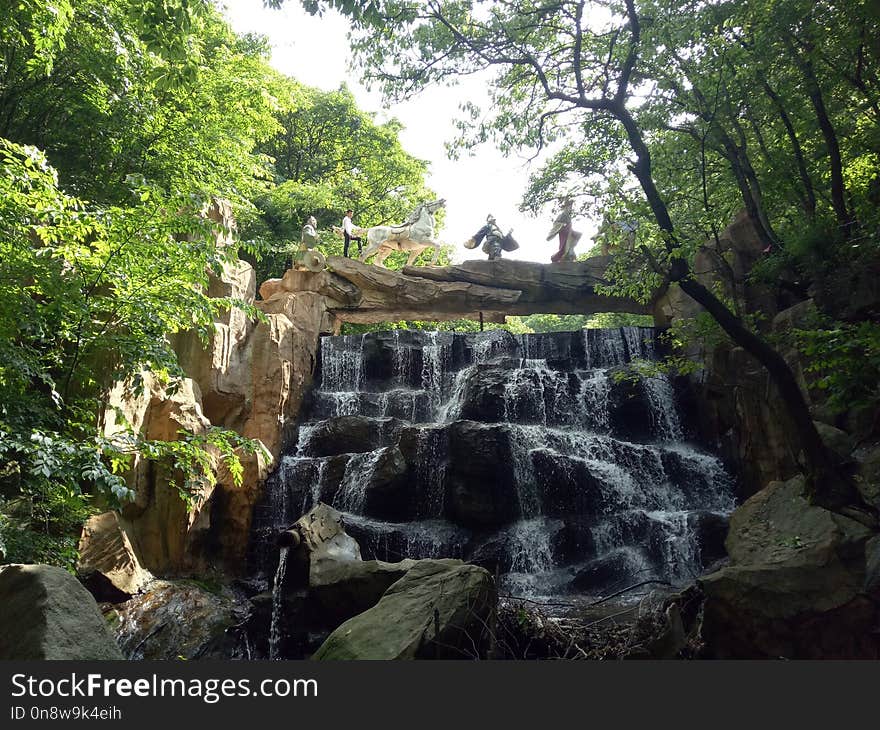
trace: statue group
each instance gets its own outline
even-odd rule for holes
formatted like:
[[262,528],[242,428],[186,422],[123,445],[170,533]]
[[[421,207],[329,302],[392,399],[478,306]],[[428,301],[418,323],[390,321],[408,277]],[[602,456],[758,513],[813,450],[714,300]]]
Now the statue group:
[[[411,266],[421,252],[427,249],[434,249],[430,265],[436,265],[442,245],[434,239],[435,215],[445,204],[445,199],[438,199],[418,205],[402,224],[366,228],[352,227],[352,234],[366,238],[367,244],[360,255],[360,261],[364,262],[371,257],[377,266],[384,267],[384,261],[393,251],[405,251],[409,253],[406,265]],[[490,262],[501,259],[504,252],[511,252],[518,249],[519,245],[512,235],[512,229],[505,234],[492,214],[486,217],[486,222],[463,246],[471,251],[482,244],[481,249]],[[558,236],[559,242],[558,250],[550,257],[552,263],[576,260],[574,250],[582,234],[572,228],[573,201],[570,196],[561,200],[560,210],[547,237],[548,241]],[[310,216],[303,227],[299,249],[294,255],[294,265],[312,271],[320,271],[326,266],[326,260],[323,254],[315,249],[319,241],[315,216]],[[342,235],[342,228],[334,227],[334,231]]]

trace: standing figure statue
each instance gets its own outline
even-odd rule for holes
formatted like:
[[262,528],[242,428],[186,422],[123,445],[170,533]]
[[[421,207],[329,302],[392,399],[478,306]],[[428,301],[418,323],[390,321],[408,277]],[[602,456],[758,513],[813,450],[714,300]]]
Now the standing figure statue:
[[568,196],[562,200],[562,207],[554,222],[550,232],[547,237],[548,241],[558,234],[559,240],[559,250],[551,256],[551,262],[556,263],[563,261],[576,261],[574,250],[582,234],[572,229],[572,217],[573,199]]
[[349,246],[352,241],[356,242],[358,247],[358,255],[361,255],[363,238],[359,233],[359,230],[353,224],[353,209],[347,209],[344,216],[342,230],[344,238],[344,245],[343,256],[349,257]]
[[314,272],[318,272],[324,269],[326,262],[324,255],[319,251],[313,249],[319,242],[319,237],[317,231],[317,221],[314,216],[310,216],[303,227],[301,233],[301,239],[299,247],[293,256],[293,262],[296,267],[305,269]]
[[503,251],[511,252],[519,248],[519,244],[513,239],[511,229],[507,234],[503,234],[492,214],[487,216],[486,223],[471,239],[464,243],[464,247],[468,249],[474,249],[483,241],[482,251],[487,254],[489,261],[500,259]]
[[431,264],[436,264],[441,250],[441,244],[434,240],[435,213],[446,204],[444,199],[436,199],[419,205],[410,215],[404,223],[393,226],[373,226],[366,230],[367,246],[359,258],[362,262],[371,256],[375,255],[374,263],[380,267],[384,266],[384,261],[393,251],[407,251],[409,255],[406,265],[411,266],[422,251],[429,248],[433,249]]

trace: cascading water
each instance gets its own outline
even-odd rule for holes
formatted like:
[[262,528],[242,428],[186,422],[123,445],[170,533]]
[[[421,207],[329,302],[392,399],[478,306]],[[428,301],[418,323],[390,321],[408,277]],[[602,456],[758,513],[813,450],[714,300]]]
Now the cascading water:
[[273,660],[280,658],[280,649],[282,637],[283,609],[283,586],[286,575],[289,549],[288,547],[281,547],[277,569],[275,573],[269,641],[269,658]]
[[[297,443],[270,480],[254,521],[256,533],[267,536],[288,525],[321,499],[343,512],[347,531],[359,541],[364,558],[463,557],[500,574],[502,591],[531,596],[604,595],[618,585],[650,579],[679,583],[698,575],[709,558],[707,536],[733,507],[733,483],[718,459],[687,442],[687,421],[678,410],[674,385],[666,375],[615,378],[634,361],[655,359],[655,330],[628,328],[515,336],[501,330],[477,334],[405,331],[323,338],[315,390],[303,414]],[[268,578],[272,573],[274,552],[265,539],[258,569]]]

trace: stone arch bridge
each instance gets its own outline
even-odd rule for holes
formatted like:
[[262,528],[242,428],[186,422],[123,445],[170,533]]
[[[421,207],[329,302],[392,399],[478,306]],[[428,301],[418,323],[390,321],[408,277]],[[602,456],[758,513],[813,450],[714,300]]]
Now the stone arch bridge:
[[343,322],[362,324],[406,320],[439,321],[455,319],[483,319],[490,322],[503,322],[505,316],[542,313],[565,314],[592,314],[601,312],[652,313],[652,307],[627,298],[611,297],[596,293],[595,286],[604,282],[604,274],[611,257],[595,257],[583,261],[546,264],[506,259],[494,261],[478,260],[442,267],[406,267],[401,271],[393,271],[341,257],[331,257],[328,261],[328,269],[318,273],[291,269],[280,279],[269,280],[260,287],[261,298],[269,300],[281,293],[313,292],[322,295],[332,322],[324,331],[337,331]]

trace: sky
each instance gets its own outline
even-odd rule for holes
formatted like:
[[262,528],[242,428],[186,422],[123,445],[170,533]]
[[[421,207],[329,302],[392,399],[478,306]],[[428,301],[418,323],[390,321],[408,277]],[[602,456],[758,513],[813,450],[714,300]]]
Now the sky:
[[[437,236],[440,241],[455,246],[455,262],[485,256],[479,250],[469,251],[461,245],[482,227],[488,214],[493,214],[504,232],[512,228],[521,249],[503,256],[547,263],[557,246],[556,241],[545,241],[556,213],[549,205],[537,220],[517,211],[531,169],[522,158],[505,158],[489,145],[480,146],[472,156],[450,161],[443,144],[455,138],[454,121],[460,102],[470,99],[479,104],[486,99],[485,88],[478,80],[468,79],[457,87],[432,87],[413,99],[384,109],[381,95],[366,90],[354,71],[349,70],[348,20],[334,11],[329,11],[319,18],[308,15],[295,0],[288,0],[280,10],[264,9],[261,0],[225,0],[226,15],[238,33],[253,32],[268,36],[272,49],[272,66],[308,85],[325,90],[336,90],[344,81],[363,110],[376,113],[379,122],[395,116],[406,126],[400,135],[403,148],[412,155],[429,162],[428,185],[447,202],[445,224]],[[583,253],[595,228],[588,222],[575,220],[574,228],[585,233],[577,253]]]

